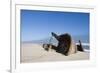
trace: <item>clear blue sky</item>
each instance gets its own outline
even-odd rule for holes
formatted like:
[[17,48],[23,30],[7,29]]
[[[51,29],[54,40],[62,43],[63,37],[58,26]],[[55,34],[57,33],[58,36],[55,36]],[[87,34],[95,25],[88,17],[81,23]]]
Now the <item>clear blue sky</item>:
[[50,11],[44,11],[28,10],[21,10],[21,35],[22,41],[29,41],[43,39],[43,38],[50,37],[52,31],[53,32],[54,32],[58,34],[68,33],[72,35],[89,35],[89,13],[85,13],[71,12],[58,12],[54,11],[56,12],[52,11],[54,12]]

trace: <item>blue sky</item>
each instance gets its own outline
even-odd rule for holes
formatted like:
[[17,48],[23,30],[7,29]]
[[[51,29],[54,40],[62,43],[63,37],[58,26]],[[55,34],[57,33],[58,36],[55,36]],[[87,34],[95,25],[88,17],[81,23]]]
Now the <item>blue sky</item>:
[[89,35],[89,13],[85,13],[71,12],[64,12],[48,11],[44,11],[28,10],[21,10],[21,35],[22,41],[27,41],[38,40],[46,38],[51,36],[51,32],[54,32],[58,34],[68,33],[74,36],[81,35]]

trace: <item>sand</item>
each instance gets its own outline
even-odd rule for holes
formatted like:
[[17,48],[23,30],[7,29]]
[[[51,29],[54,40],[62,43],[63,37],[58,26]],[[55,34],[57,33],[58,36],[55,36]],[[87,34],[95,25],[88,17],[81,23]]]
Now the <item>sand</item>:
[[45,51],[43,47],[42,49],[42,46],[38,44],[28,43],[23,43],[21,46],[21,63],[28,63],[41,62],[56,61],[67,61],[82,60],[88,60],[89,58],[89,53],[85,52],[80,52],[78,51],[77,53],[69,55],[70,56],[65,56],[61,54],[54,51],[55,50]]

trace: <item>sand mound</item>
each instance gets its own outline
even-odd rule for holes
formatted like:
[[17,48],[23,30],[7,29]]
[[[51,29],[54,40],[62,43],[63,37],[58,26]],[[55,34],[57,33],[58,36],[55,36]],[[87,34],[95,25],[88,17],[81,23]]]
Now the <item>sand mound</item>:
[[81,60],[85,60],[89,59],[89,53],[85,52],[77,52],[76,54],[72,54],[68,56],[65,56],[61,54],[56,52],[53,50],[49,51],[45,51],[42,47],[42,46],[38,44],[28,43],[23,43],[21,49],[21,63],[26,63],[39,62],[43,62],[47,61],[45,62],[50,61],[68,61]]

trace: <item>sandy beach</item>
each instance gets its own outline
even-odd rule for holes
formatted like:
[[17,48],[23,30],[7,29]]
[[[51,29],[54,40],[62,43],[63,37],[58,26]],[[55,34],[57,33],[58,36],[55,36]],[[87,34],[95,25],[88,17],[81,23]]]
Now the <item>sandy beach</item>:
[[72,54],[68,56],[65,56],[61,54],[54,51],[55,50],[45,51],[43,47],[42,49],[42,46],[38,44],[30,43],[22,43],[21,46],[21,63],[29,63],[40,62],[55,61],[67,61],[82,60],[88,60],[89,58],[89,53],[85,52],[79,52],[79,50],[76,54]]

